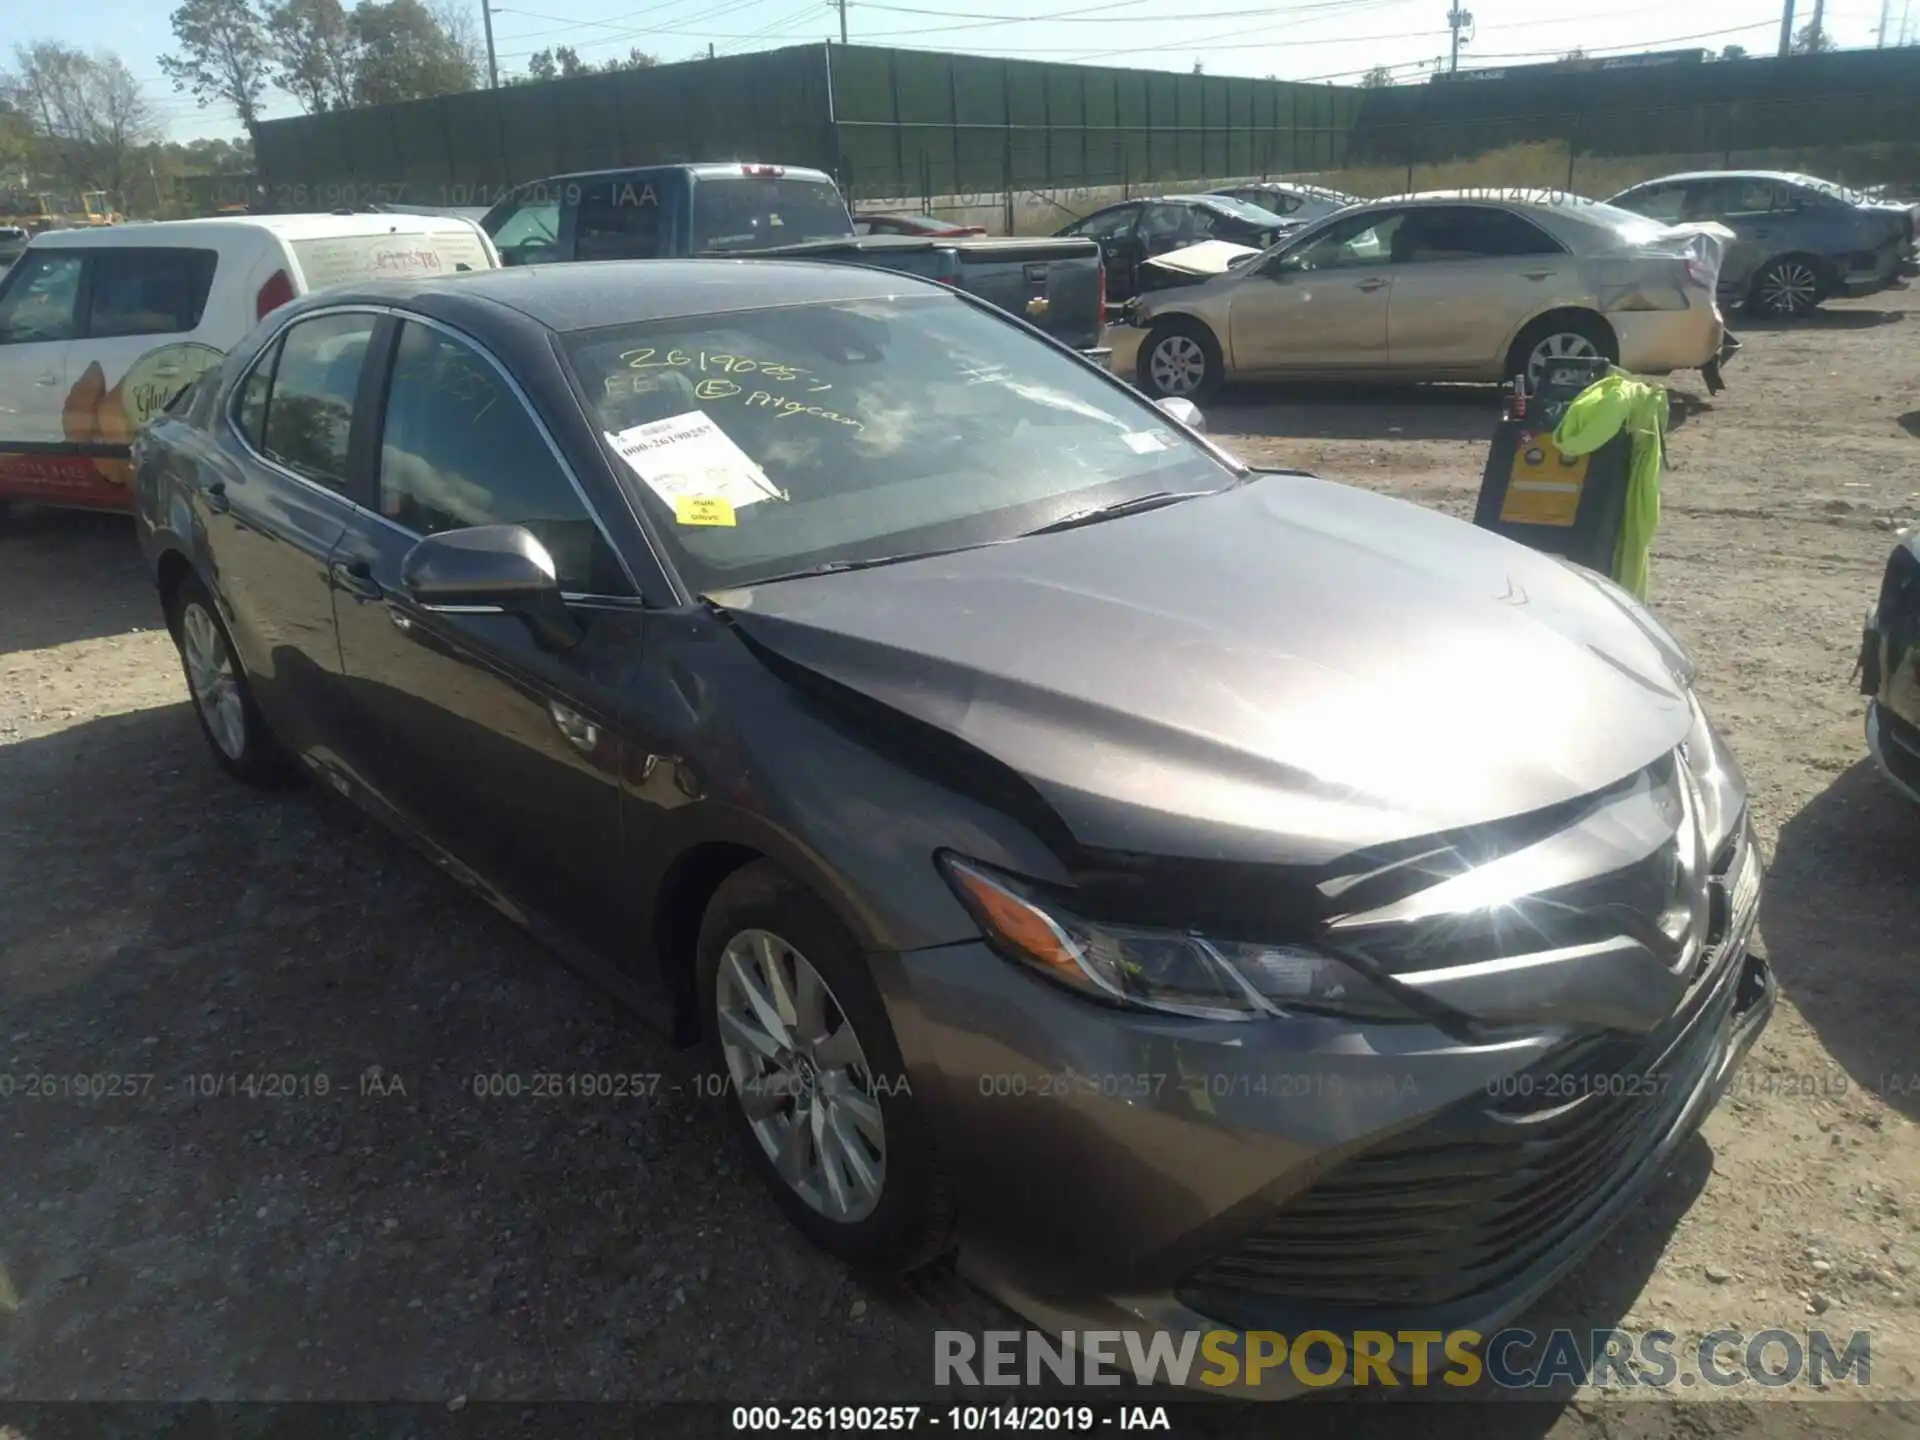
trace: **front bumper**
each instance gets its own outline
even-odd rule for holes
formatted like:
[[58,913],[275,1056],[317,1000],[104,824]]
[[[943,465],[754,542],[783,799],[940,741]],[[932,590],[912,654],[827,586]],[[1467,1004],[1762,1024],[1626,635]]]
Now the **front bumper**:
[[[1434,1029],[1301,1018],[1257,1025],[1195,1021],[1096,1007],[1035,980],[974,943],[908,954],[882,970],[907,1066],[943,1137],[960,1215],[962,1273],[1044,1331],[1134,1333],[1148,1347],[1156,1336],[1228,1331],[1243,1354],[1248,1332],[1462,1330],[1491,1333],[1568,1273],[1643,1195],[1716,1102],[1772,1011],[1776,989],[1765,961],[1747,952],[1758,905],[1758,868],[1743,886],[1729,881],[1712,953],[1671,1018],[1609,1058],[1613,1086],[1532,1098],[1604,1038],[1559,1027],[1466,1040]],[[1440,1156],[1440,1168],[1419,1180],[1423,1195],[1477,1189],[1485,1208],[1464,1210],[1442,1268],[1421,1267],[1435,1249],[1419,1210],[1382,1199],[1412,1156]],[[1474,1173],[1471,1157],[1496,1123],[1552,1152],[1505,1156],[1497,1173]],[[1288,1369],[1211,1392],[1279,1400],[1304,1388]],[[1758,851],[1744,823],[1728,876]],[[1548,1186],[1523,1196],[1521,1176],[1550,1172]],[[1391,1364],[1413,1374],[1414,1352],[1404,1345]]]

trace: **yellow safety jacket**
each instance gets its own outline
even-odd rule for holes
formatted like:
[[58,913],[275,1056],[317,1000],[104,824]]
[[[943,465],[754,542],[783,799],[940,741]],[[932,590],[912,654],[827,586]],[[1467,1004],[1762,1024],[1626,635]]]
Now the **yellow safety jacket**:
[[1666,390],[1616,369],[1586,389],[1570,403],[1554,433],[1554,444],[1564,456],[1592,454],[1625,428],[1632,438],[1628,488],[1620,533],[1615,549],[1612,578],[1640,600],[1647,599],[1650,549],[1660,516],[1660,486],[1664,436],[1669,412]]

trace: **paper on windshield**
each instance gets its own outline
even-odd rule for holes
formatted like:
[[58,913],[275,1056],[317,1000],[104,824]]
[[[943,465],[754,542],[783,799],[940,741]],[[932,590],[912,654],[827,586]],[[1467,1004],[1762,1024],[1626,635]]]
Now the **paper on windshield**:
[[[677,515],[724,513],[728,519],[684,520],[680,523],[731,523],[734,511],[769,498],[786,498],[765,473],[706,412],[693,411],[636,426],[606,436],[627,466]],[[685,505],[685,502],[717,502],[711,507]]]

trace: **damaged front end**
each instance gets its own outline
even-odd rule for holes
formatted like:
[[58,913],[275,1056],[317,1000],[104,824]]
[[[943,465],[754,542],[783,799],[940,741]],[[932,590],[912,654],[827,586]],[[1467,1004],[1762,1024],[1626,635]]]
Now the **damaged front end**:
[[1887,564],[1877,602],[1867,613],[1855,672],[1861,692],[1869,697],[1866,731],[1869,748],[1883,773],[1909,799],[1920,805],[1920,530],[1904,530]]

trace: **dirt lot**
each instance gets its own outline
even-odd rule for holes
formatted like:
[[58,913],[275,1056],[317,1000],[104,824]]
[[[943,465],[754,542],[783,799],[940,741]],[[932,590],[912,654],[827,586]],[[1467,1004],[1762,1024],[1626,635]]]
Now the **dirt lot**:
[[[40,514],[0,527],[0,1078],[0,1398],[885,1399],[928,1390],[934,1329],[1006,1326],[1004,1314],[949,1275],[886,1286],[852,1278],[788,1231],[690,1087],[692,1066],[398,844],[316,793],[265,800],[227,783],[205,754],[125,523]],[[1689,396],[1675,434],[1654,572],[1656,606],[1697,651],[1705,694],[1744,763],[1772,861],[1762,929],[1785,999],[1738,1087],[1640,1213],[1528,1318],[1533,1324],[1872,1330],[1872,1394],[1920,1399],[1920,977],[1920,825],[1869,769],[1849,669],[1895,525],[1920,513],[1920,292],[1842,305],[1793,330],[1754,329],[1721,397]],[[1234,448],[1468,514],[1494,415],[1486,392],[1235,395],[1211,419]],[[1676,1422],[1659,1407],[1587,1399],[1499,1422],[1529,1436],[1861,1431],[1860,1412],[1720,1404]],[[477,1097],[474,1077],[554,1071],[665,1075],[649,1100],[559,1102]],[[67,1077],[149,1076],[115,1097],[76,1096]],[[1349,1402],[1296,1407],[1290,1425],[1343,1429]],[[244,1093],[247,1076],[273,1076],[278,1095]],[[28,1095],[30,1076],[53,1076],[53,1095]]]

